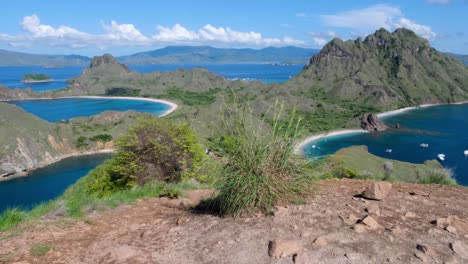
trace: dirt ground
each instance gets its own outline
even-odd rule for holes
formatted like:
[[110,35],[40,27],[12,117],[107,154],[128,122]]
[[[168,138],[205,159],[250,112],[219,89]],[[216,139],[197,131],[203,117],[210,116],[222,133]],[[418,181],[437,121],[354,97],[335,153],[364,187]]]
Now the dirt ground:
[[[381,202],[357,197],[372,181],[342,180],[320,180],[318,191],[306,199],[306,204],[281,207],[271,216],[258,215],[250,218],[222,218],[211,215],[194,213],[190,207],[211,194],[210,190],[189,191],[182,199],[153,198],[141,200],[133,205],[123,205],[103,213],[94,213],[83,221],[45,220],[17,235],[0,241],[0,263],[154,263],[338,263],[468,263],[468,188],[394,183],[390,192]],[[269,241],[275,241],[280,253],[278,257],[269,256]],[[32,249],[38,245],[50,247],[49,251],[41,256]]]

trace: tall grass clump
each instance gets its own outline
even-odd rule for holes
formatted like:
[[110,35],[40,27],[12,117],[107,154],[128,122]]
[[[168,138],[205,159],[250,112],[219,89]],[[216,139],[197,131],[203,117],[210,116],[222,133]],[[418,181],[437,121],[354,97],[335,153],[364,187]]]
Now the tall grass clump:
[[14,227],[15,227],[22,222],[25,216],[24,212],[16,208],[12,208],[14,209],[7,209],[1,214],[0,219],[0,232],[2,232],[10,229]]
[[427,176],[419,181],[419,183],[426,184],[437,184],[453,186],[453,185],[457,185],[456,181],[454,178],[454,174],[452,170],[448,168],[438,168],[433,170],[427,175]]
[[303,158],[294,154],[294,149],[300,128],[301,119],[293,111],[287,120],[282,119],[283,115],[283,107],[276,104],[269,113],[260,117],[254,114],[253,108],[237,105],[232,109],[227,109],[220,127],[212,139],[214,143],[214,150],[222,156],[224,161],[219,192],[212,205],[218,214],[237,216],[254,213],[259,211],[270,212],[274,205],[283,202],[291,202],[297,200],[309,191],[313,183],[308,162]]

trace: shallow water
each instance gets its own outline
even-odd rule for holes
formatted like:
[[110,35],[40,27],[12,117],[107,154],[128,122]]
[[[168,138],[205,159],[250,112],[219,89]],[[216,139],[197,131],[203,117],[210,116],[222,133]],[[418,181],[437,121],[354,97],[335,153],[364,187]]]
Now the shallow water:
[[[468,104],[462,105],[447,105],[416,109],[400,114],[383,118],[386,123],[392,126],[398,123],[405,129],[376,133],[365,133],[342,135],[323,139],[316,142],[309,143],[304,149],[305,156],[312,158],[333,153],[342,148],[357,145],[364,145],[368,147],[370,153],[381,157],[416,163],[422,163],[426,160],[437,159],[437,154],[442,153],[446,155],[446,160],[440,163],[445,167],[451,168],[455,173],[456,179],[460,184],[468,186],[468,157],[463,154],[464,150],[468,150]],[[429,144],[429,148],[421,148],[420,143],[425,143]],[[391,153],[384,152],[387,149],[392,149]],[[315,144],[319,148],[311,148]]]
[[8,103],[14,104],[39,117],[50,122],[57,122],[61,120],[67,120],[75,117],[95,115],[105,111],[122,111],[133,110],[139,112],[148,112],[160,116],[170,109],[169,105],[161,103],[141,100],[121,99],[91,98],[67,98],[63,99],[31,100],[9,101]]

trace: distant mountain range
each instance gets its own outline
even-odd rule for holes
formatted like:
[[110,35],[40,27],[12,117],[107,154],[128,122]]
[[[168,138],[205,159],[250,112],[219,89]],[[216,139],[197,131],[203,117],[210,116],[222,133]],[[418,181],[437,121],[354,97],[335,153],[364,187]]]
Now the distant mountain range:
[[[127,64],[204,64],[227,63],[267,63],[290,64],[305,64],[312,55],[318,53],[319,50],[294,47],[280,47],[282,48],[271,47],[260,49],[239,49],[217,48],[206,46],[169,46],[164,48],[125,56],[117,57],[120,62]],[[36,66],[53,67],[76,66],[88,66],[92,58],[76,55],[48,55],[32,54],[0,50],[0,66]]]
[[53,67],[76,66],[88,66],[91,60],[89,57],[77,55],[53,55],[33,54],[18,52],[14,52],[0,49],[0,66],[36,66]]
[[305,64],[312,55],[318,53],[320,50],[302,48],[290,46],[288,47],[270,47],[257,50],[253,49],[216,48],[208,46],[171,46],[160,49],[146,52],[137,53],[132,55],[119,57],[117,59],[122,62],[128,64],[176,64],[199,63],[275,63],[298,64]]
[[[169,46],[164,48],[117,57],[120,62],[127,64],[211,64],[261,63],[280,64],[306,64],[311,57],[321,50],[303,48],[291,46],[285,47],[269,47],[261,49],[250,49],[216,48],[208,46]],[[76,66],[88,66],[91,61],[90,57],[78,55],[55,55],[33,54],[18,52],[14,52],[0,49],[0,66],[36,66],[53,67]],[[444,54],[458,59],[468,66],[468,55],[464,55],[449,53]]]

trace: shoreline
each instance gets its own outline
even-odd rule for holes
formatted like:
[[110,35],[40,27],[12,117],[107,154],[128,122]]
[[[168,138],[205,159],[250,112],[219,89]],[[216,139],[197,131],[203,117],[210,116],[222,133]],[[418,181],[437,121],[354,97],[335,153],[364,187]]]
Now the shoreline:
[[15,101],[38,100],[44,100],[65,99],[82,98],[87,99],[85,98],[92,99],[100,99],[123,100],[133,100],[146,101],[158,103],[161,103],[169,106],[170,108],[167,110],[161,115],[159,115],[159,117],[163,117],[170,114],[175,111],[178,107],[179,106],[175,103],[167,100],[161,99],[150,98],[142,97],[118,96],[95,96],[87,95],[89,96],[84,95],[86,96],[71,96],[53,97],[31,98],[9,99],[0,99],[0,103],[2,101]]
[[[303,154],[304,147],[310,143],[324,138],[340,135],[360,133],[368,133],[368,131],[361,129],[342,129],[340,130],[336,130],[329,132],[315,134],[306,138],[297,144],[293,151],[297,154]],[[457,105],[468,104],[468,101],[460,101],[462,102],[450,103],[442,103],[426,104],[422,104],[417,106],[401,108],[399,109],[387,111],[380,113],[376,114],[378,118],[382,118],[400,114],[416,109],[434,107],[432,106],[453,105]]]
[[[134,100],[147,101],[161,103],[168,105],[170,108],[158,117],[163,117],[168,115],[175,111],[179,106],[175,103],[161,99],[148,98],[142,97],[111,96],[67,96],[65,97],[43,98],[25,98],[9,100],[0,100],[1,101],[33,100],[46,100],[61,99],[78,98],[101,99]],[[38,167],[28,169],[24,171],[15,173],[8,176],[0,176],[0,182],[6,181],[17,178],[23,177],[27,177],[30,172],[40,168],[42,168],[60,161],[67,158],[81,156],[94,155],[98,154],[111,153],[115,151],[115,149],[101,149],[101,150],[78,152],[64,154],[52,160],[39,165]]]
[[59,156],[50,161],[45,162],[34,168],[28,169],[25,171],[15,173],[8,176],[1,176],[0,178],[0,182],[8,181],[14,179],[18,178],[27,177],[29,173],[33,171],[53,164],[61,161],[65,159],[73,157],[86,156],[100,154],[112,153],[115,152],[115,149],[100,149],[102,150],[87,151],[81,152],[77,152],[65,154]]

